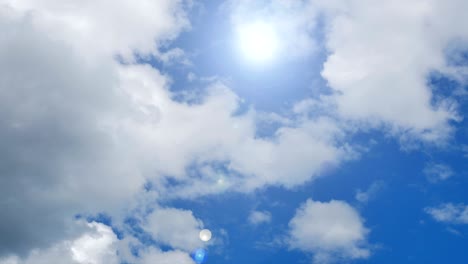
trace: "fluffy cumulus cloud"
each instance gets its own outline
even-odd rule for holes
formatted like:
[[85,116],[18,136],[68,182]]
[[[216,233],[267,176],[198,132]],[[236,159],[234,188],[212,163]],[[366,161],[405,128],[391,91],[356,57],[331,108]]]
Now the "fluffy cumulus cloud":
[[[122,112],[119,103],[122,98],[113,85],[116,80],[113,64],[106,61],[91,65],[84,64],[75,50],[58,40],[49,37],[36,27],[32,14],[21,13],[8,6],[0,5],[0,26],[3,33],[0,42],[0,75],[2,80],[0,91],[2,109],[0,125],[2,129],[0,133],[2,178],[0,178],[2,206],[5,216],[0,221],[0,251],[14,250],[18,251],[44,243],[50,243],[66,230],[65,224],[75,214],[83,210],[93,211],[108,208],[115,208],[121,200],[132,195],[144,181],[135,166],[126,161],[124,151],[129,149],[119,147],[119,143],[110,137],[105,127]],[[28,209],[23,208],[27,203]],[[125,176],[133,174],[131,178]]]
[[[318,1],[318,5],[324,12],[328,24],[326,46],[330,53],[324,65],[322,74],[332,88],[339,93],[335,97],[339,111],[346,117],[357,120],[365,120],[370,123],[380,123],[389,124],[398,133],[404,132],[428,141],[437,142],[450,134],[449,121],[458,119],[453,103],[448,99],[441,99],[436,96],[428,85],[428,78],[432,71],[450,72],[444,51],[452,41],[468,40],[468,30],[459,26],[461,21],[466,21],[466,17],[459,11],[460,6],[466,6],[466,2],[457,0],[447,1],[428,0],[424,1],[396,1],[381,3],[370,1],[341,1]],[[447,17],[442,22],[439,17]]]
[[[110,227],[100,223],[93,222],[87,224],[87,226],[79,236],[71,240],[64,240],[54,244],[47,248],[33,250],[23,257],[13,255],[0,258],[0,264],[38,264],[55,263],[60,259],[60,263],[69,264],[116,264],[124,262],[126,263],[143,264],[156,263],[167,264],[171,263],[190,264],[194,263],[187,251],[175,250],[163,251],[156,247],[144,247],[136,238],[131,238],[119,240]],[[141,248],[137,257],[128,250],[131,246]],[[179,225],[174,231],[181,230]],[[177,239],[170,242],[177,244]]]
[[145,264],[154,264],[152,263],[169,264],[177,263],[184,264],[196,264],[187,253],[180,251],[174,251],[164,252],[160,250],[156,249],[151,249],[143,253],[138,263]]
[[[239,191],[249,191],[269,185],[282,185],[288,187],[294,187],[319,176],[320,172],[327,167],[334,166],[345,160],[354,158],[354,151],[346,144],[338,144],[343,137],[341,126],[333,118],[323,117],[312,120],[302,120],[290,126],[279,128],[272,138],[256,138],[256,112],[253,110],[243,115],[233,115],[239,106],[239,98],[222,83],[216,82],[207,87],[206,93],[199,104],[190,104],[177,102],[170,99],[172,95],[164,86],[164,78],[154,69],[149,66],[123,66],[121,72],[121,83],[145,117],[143,123],[138,120],[128,120],[124,128],[127,135],[136,135],[136,144],[146,156],[141,158],[151,164],[158,164],[153,169],[158,175],[168,175],[174,180],[170,186],[164,186],[165,180],[157,177],[154,182],[165,197],[181,196],[186,198],[205,194],[218,193],[229,189]],[[222,164],[223,169],[218,169],[212,164]],[[188,166],[195,167],[191,170],[187,170]]]
[[105,263],[114,264],[120,263],[117,257],[117,245],[118,241],[116,236],[108,226],[94,222],[88,224],[88,229],[76,239],[63,241],[43,250],[34,250],[27,255],[26,257],[22,258],[15,256],[11,256],[0,258],[0,264],[35,264],[56,263],[59,259],[60,263],[69,264],[101,264]]
[[[131,66],[126,67],[115,61],[115,55],[127,56],[128,49],[143,52],[156,52],[158,42],[173,38],[178,31],[187,26],[182,1],[121,1],[117,2],[99,1],[84,2],[68,1],[0,1],[0,29],[3,33],[0,39],[0,90],[1,100],[0,122],[1,168],[1,207],[5,215],[0,221],[0,255],[15,253],[25,255],[33,248],[45,248],[66,237],[71,237],[81,233],[81,228],[75,227],[73,216],[78,213],[93,214],[104,210],[114,213],[120,210],[123,204],[140,190],[145,182],[146,166],[142,163],[144,154],[135,143],[139,134],[130,134],[133,122],[148,123],[152,121],[151,106],[139,106],[126,91],[125,76],[129,74]],[[155,70],[149,74],[161,91],[167,79]],[[143,71],[136,67],[135,71]]]
[[436,221],[444,223],[453,224],[468,224],[468,205],[461,204],[445,203],[447,204],[442,204],[436,207],[429,207],[425,209],[426,213],[433,217]]
[[297,249],[314,254],[314,263],[330,263],[341,260],[356,259],[361,259],[369,257],[370,253],[367,242],[367,235],[369,231],[364,225],[364,221],[355,209],[345,202],[333,200],[329,202],[321,202],[315,201],[308,199],[301,207],[297,209],[296,213],[289,223],[289,244],[291,248]]
[[33,24],[44,31],[41,31],[56,40],[80,48],[80,55],[90,58],[95,56],[119,54],[130,60],[135,51],[143,54],[158,53],[157,46],[176,37],[181,30],[190,26],[186,13],[186,7],[190,7],[192,1],[178,0],[146,0],[134,1],[124,0],[110,1],[106,0],[94,1],[81,1],[67,0],[63,1],[51,0],[42,1],[26,0],[13,1],[9,0],[0,1],[6,12],[19,12],[27,17]]
[[106,262],[107,263],[118,263],[116,253],[116,249],[113,247],[117,240],[117,238],[111,228],[102,224],[94,223],[90,224],[90,226],[95,228],[97,234],[87,234],[83,235],[72,243],[71,248],[72,255],[74,260],[79,263],[84,263],[97,264]]
[[203,223],[194,217],[191,211],[181,210],[170,208],[162,208],[157,209],[146,218],[146,223],[142,226],[146,231],[152,235],[154,239],[160,243],[177,249],[181,249],[190,252],[202,246],[202,242],[199,238],[199,232],[203,227]]
[[249,223],[250,223],[253,225],[257,225],[271,222],[271,217],[272,219],[271,213],[267,211],[252,211],[249,216],[248,219]]

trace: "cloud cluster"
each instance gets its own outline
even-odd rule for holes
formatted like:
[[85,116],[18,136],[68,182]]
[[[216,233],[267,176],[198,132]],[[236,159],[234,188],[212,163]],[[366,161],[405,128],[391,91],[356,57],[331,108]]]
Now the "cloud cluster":
[[[74,215],[79,214],[90,215],[105,211],[118,219],[124,217],[119,214],[143,188],[146,178],[159,175],[144,157],[142,133],[135,131],[140,127],[155,121],[152,105],[139,105],[132,94],[132,87],[139,86],[126,83],[126,78],[131,72],[132,66],[119,63],[115,56],[131,61],[135,52],[141,54],[157,52],[160,44],[175,37],[180,30],[188,26],[185,16],[186,1],[112,1],[90,1],[86,2],[66,1],[0,1],[0,77],[2,81],[0,85],[1,105],[0,118],[1,171],[0,186],[1,209],[4,214],[0,222],[0,256],[19,254],[16,258],[27,263],[31,262],[27,256],[57,254],[65,249],[68,241],[83,233],[83,229],[75,224]],[[149,77],[160,91],[165,90],[168,79],[156,70],[147,70]],[[102,262],[95,256],[81,255],[86,263]],[[141,69],[135,65],[135,71]]]
[[[158,263],[171,263],[194,264],[189,253],[202,246],[198,236],[200,230],[203,225],[202,221],[194,217],[191,211],[168,208],[156,208],[153,212],[140,218],[143,223],[135,226],[141,235],[145,233],[149,234],[156,243],[152,245],[146,245],[135,237],[139,236],[127,231],[124,238],[118,239],[112,228],[101,223],[93,222],[86,224],[80,221],[76,223],[82,227],[80,234],[70,239],[66,239],[52,244],[52,246],[35,249],[22,256],[8,254],[0,258],[0,264],[31,264],[54,263],[58,260],[65,264],[115,264],[124,262],[137,264]],[[163,250],[158,247],[163,246],[170,249]]]
[[330,263],[342,259],[358,259],[367,258],[371,255],[367,243],[367,235],[369,231],[364,225],[364,221],[355,209],[345,202],[333,200],[329,202],[320,202],[308,199],[301,207],[297,209],[296,213],[289,223],[289,244],[291,248],[297,249],[314,254],[314,263]]
[[[336,165],[354,153],[347,145],[341,146],[337,143],[342,136],[341,129],[334,119],[323,117],[313,120],[302,120],[280,128],[272,138],[257,138],[256,133],[256,112],[252,110],[242,115],[235,114],[239,106],[239,98],[222,83],[212,83],[197,103],[175,101],[169,89],[170,79],[151,66],[132,64],[132,54],[157,53],[159,44],[172,39],[188,24],[184,10],[188,3],[181,1],[118,1],[106,8],[107,0],[78,3],[74,1],[3,1],[0,6],[0,80],[0,124],[1,164],[2,170],[0,199],[4,201],[0,206],[4,215],[0,221],[0,255],[14,253],[26,256],[32,248],[45,248],[82,232],[73,223],[74,214],[92,215],[103,211],[120,219],[124,218],[122,213],[147,182],[152,183],[160,197],[190,197],[229,190],[249,191],[269,185],[296,186],[319,176],[322,169]],[[208,172],[194,178],[188,169],[192,165],[199,171]],[[213,164],[224,164],[223,172],[217,171]],[[177,184],[167,186],[168,178]]]

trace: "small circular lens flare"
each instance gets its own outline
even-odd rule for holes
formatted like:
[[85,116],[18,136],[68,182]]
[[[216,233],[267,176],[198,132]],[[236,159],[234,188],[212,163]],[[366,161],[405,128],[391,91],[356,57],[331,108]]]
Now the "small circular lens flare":
[[199,237],[202,241],[207,242],[211,239],[212,235],[211,231],[207,229],[204,229],[200,231],[199,236]]
[[193,260],[198,264],[199,264],[203,263],[206,259],[207,254],[206,250],[202,249],[197,249],[192,255]]

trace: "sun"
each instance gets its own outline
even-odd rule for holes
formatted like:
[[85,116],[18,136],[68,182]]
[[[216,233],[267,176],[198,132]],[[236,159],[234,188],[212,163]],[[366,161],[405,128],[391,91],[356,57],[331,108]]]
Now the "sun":
[[245,24],[239,27],[238,30],[239,46],[242,53],[246,58],[252,61],[261,62],[269,61],[273,59],[278,49],[278,39],[277,34],[274,27],[268,23],[260,22],[256,22],[251,24]]

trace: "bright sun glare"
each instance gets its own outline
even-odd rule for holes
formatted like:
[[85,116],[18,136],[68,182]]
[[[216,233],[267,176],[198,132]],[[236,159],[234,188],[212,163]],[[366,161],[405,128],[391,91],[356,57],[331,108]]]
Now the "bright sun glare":
[[245,24],[239,28],[239,38],[240,48],[245,57],[250,60],[259,62],[271,60],[274,56],[277,50],[278,46],[278,39],[277,35],[273,26],[266,23],[261,22],[257,22],[252,24]]

